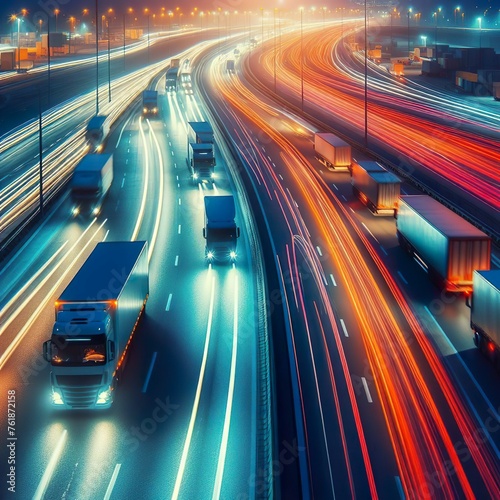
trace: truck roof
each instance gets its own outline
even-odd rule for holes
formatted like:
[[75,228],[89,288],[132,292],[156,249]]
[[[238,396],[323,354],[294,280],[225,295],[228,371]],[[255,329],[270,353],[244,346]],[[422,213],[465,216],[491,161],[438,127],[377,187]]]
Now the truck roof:
[[337,146],[349,146],[349,144],[345,141],[332,133],[317,133],[314,135],[321,138],[325,141],[332,145]]
[[113,155],[111,154],[86,154],[82,159],[77,165],[74,172],[87,171],[100,171],[103,167]]
[[213,130],[210,123],[208,122],[188,122],[189,125],[195,133],[212,133],[213,135]]
[[474,272],[480,275],[487,281],[493,285],[493,287],[500,291],[500,269],[496,270],[475,270]]
[[490,239],[486,234],[458,215],[428,195],[404,195],[399,198],[405,203],[412,208],[439,231],[443,234],[449,237],[466,238],[478,238]]
[[207,218],[210,223],[234,222],[235,216],[235,207],[233,195],[224,195],[222,196],[205,196],[204,198],[205,210]]
[[362,161],[357,161],[353,162],[353,168],[357,165],[361,167],[364,170],[368,172],[386,172],[387,170],[379,163],[375,161],[371,160],[360,160]]
[[143,92],[143,96],[157,96],[158,92],[155,90],[144,90]]
[[190,146],[194,152],[203,151],[212,151],[213,153],[213,144],[211,143],[189,143]]
[[87,129],[98,128],[99,128],[103,125],[107,118],[107,116],[103,115],[96,115],[91,118],[89,122],[88,121]]
[[372,178],[379,184],[388,184],[401,183],[401,179],[391,172],[387,171],[367,171],[367,174]]
[[98,302],[118,299],[125,284],[139,257],[143,251],[147,251],[147,241],[142,241],[127,242],[100,242],[59,297],[59,301],[66,302]]

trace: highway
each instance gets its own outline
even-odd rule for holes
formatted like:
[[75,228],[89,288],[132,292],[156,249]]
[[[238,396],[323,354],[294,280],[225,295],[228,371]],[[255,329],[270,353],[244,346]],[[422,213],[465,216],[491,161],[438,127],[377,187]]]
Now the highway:
[[[238,220],[243,229],[237,266],[207,266],[204,256],[203,223],[203,194],[228,194],[232,188],[225,174],[224,157],[217,152],[218,178],[213,188],[205,184],[193,187],[186,164],[186,121],[204,118],[195,97],[166,95],[162,88],[165,79],[159,79],[160,119],[143,120],[136,107],[110,138],[107,149],[114,152],[115,178],[101,213],[96,219],[72,218],[70,199],[63,194],[30,237],[2,263],[1,280],[9,285],[2,289],[1,359],[2,390],[16,390],[17,412],[17,491],[21,498],[121,498],[125,496],[155,498],[192,498],[201,495],[213,498],[235,498],[239,495],[252,496],[257,460],[257,377],[256,324],[248,319],[258,308],[257,293],[263,280],[251,259],[251,214],[238,208]],[[108,412],[57,413],[50,405],[49,367],[42,357],[41,345],[50,335],[54,317],[53,302],[98,241],[149,240],[150,292],[146,313],[135,336],[127,368],[113,408]],[[0,407],[5,414],[7,400],[3,397]],[[2,460],[2,473],[6,472],[7,462]]]
[[[371,70],[369,76],[370,85],[368,95],[368,148],[393,164],[405,176],[410,176],[428,189],[438,193],[450,203],[464,211],[493,233],[500,219],[498,164],[500,156],[497,113],[480,105],[473,113],[474,103],[450,94],[444,97],[442,92],[416,90],[416,86],[387,76]],[[317,122],[338,130],[360,145],[364,144],[364,77],[358,60],[350,60],[348,69],[346,59],[354,57],[347,48],[338,43],[341,33],[340,25],[327,29],[312,28],[303,34],[304,60],[300,60],[300,34],[298,30],[288,36],[281,36],[276,44],[271,38],[262,57],[255,53],[247,67],[255,75],[253,82],[261,88],[274,89],[274,75],[277,71],[276,92],[282,103],[288,103],[300,110],[302,106],[301,93],[302,82],[304,90],[303,110]],[[278,63],[275,69],[273,56],[278,50]]]
[[[302,470],[302,495],[321,491],[321,498],[364,496],[391,498],[398,495],[442,497],[496,495],[499,487],[498,436],[484,425],[492,418],[497,419],[498,398],[494,391],[483,390],[463,358],[481,372],[479,378],[486,378],[492,371],[473,347],[464,302],[438,293],[427,283],[425,274],[401,252],[396,238],[394,220],[380,221],[357,213],[361,208],[350,191],[349,176],[321,171],[312,153],[312,136],[302,121],[284,113],[266,97],[256,98],[255,89],[244,87],[245,59],[234,76],[224,74],[219,63],[204,88],[218,87],[218,93],[208,93],[248,169],[249,183],[257,192],[276,255],[266,261],[276,265],[281,280],[289,324],[288,337],[290,360],[296,378],[295,409],[299,437],[302,427],[309,471]],[[460,324],[459,350],[473,351],[462,355],[447,338],[440,322],[452,331]],[[487,439],[476,438],[484,431]],[[451,320],[455,311],[459,320]]]

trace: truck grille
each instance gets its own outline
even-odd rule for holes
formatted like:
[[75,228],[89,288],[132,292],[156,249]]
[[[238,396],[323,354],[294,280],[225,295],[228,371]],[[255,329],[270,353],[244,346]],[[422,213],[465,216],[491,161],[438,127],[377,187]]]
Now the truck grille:
[[102,375],[96,375],[79,376],[75,375],[64,375],[62,376],[57,376],[57,382],[62,391],[63,401],[69,406],[76,409],[93,407],[96,401],[98,391],[102,382]]

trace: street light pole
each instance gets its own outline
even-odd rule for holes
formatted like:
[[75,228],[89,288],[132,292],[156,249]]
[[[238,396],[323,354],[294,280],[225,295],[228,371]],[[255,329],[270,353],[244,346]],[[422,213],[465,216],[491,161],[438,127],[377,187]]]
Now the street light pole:
[[99,112],[99,69],[98,65],[99,61],[98,62],[99,56],[99,38],[98,33],[99,35],[98,24],[99,19],[98,8],[98,0],[95,0],[95,22],[96,44],[96,116]]
[[300,11],[300,19],[301,23],[300,36],[301,34],[300,41],[301,39],[300,48],[301,70],[301,106],[302,112],[304,109],[304,84],[303,63],[303,9],[301,6]]
[[410,58],[410,15],[412,12],[412,8],[409,8],[408,11],[407,15],[408,21],[408,58]]
[[108,44],[107,42],[108,48],[108,81],[108,97],[110,103],[111,101],[111,75],[110,54],[110,23],[112,11],[112,9],[109,9],[108,13],[107,22],[107,32]]
[[368,94],[367,75],[367,40],[367,0],[366,0],[364,5],[365,9],[364,14],[364,145],[366,149],[368,146]]
[[19,73],[20,69],[20,24],[21,20],[20,17],[17,17],[18,30],[17,39],[18,50],[17,51],[17,57],[18,61],[17,62],[17,68]]

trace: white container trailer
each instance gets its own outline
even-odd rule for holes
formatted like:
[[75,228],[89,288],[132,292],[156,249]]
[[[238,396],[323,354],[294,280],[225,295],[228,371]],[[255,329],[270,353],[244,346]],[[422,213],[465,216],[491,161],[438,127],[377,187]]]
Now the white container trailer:
[[468,292],[472,291],[473,270],[490,270],[491,240],[487,235],[452,211],[429,196],[425,195],[409,195],[400,197],[397,212],[397,236],[402,247],[417,258],[417,262],[427,270],[430,278],[433,282],[451,292]]
[[352,163],[352,177],[351,182],[354,194],[376,215],[393,215],[399,198],[401,180],[394,174],[388,171],[381,165],[374,161],[361,161]]
[[346,142],[332,133],[316,133],[314,141],[315,157],[330,170],[335,171],[346,171],[350,169],[352,159],[351,150],[351,146]]
[[474,330],[474,342],[481,350],[485,354],[500,368],[500,270],[492,270],[488,271],[474,271],[473,278],[473,293],[471,303],[467,305],[471,307],[470,327]]

